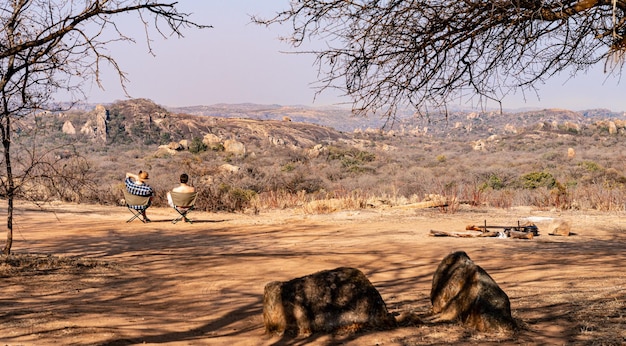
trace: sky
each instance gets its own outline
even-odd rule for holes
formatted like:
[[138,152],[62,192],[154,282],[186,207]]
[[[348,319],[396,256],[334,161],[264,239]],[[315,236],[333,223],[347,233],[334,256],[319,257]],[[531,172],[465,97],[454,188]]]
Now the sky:
[[[179,9],[184,12],[192,13],[191,19],[202,24],[207,24],[214,27],[202,30],[188,29],[182,39],[174,37],[165,39],[153,34],[151,43],[155,56],[150,54],[137,19],[127,18],[130,31],[137,39],[135,44],[119,44],[110,46],[109,50],[124,71],[128,73],[127,91],[132,98],[148,98],[161,105],[168,107],[207,105],[222,103],[247,103],[316,106],[341,105],[345,107],[349,99],[341,97],[338,91],[327,91],[317,96],[313,85],[318,79],[313,55],[287,54],[293,49],[277,38],[287,33],[288,28],[279,26],[265,27],[250,23],[250,15],[269,17],[288,6],[289,0],[179,0]],[[503,109],[538,108],[561,108],[575,110],[606,108],[615,111],[626,111],[626,82],[619,84],[616,78],[606,79],[601,65],[586,74],[567,80],[566,76],[557,76],[544,85],[540,85],[539,95],[511,95],[504,99]],[[128,98],[120,86],[117,77],[112,73],[105,73],[103,80],[105,90],[101,90],[94,84],[85,90],[89,103],[107,103]]]

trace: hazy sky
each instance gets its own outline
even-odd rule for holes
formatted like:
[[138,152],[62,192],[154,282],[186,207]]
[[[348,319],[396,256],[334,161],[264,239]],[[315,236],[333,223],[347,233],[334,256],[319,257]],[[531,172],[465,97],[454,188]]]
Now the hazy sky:
[[[323,93],[315,99],[315,91],[311,86],[318,78],[313,56],[286,54],[291,48],[277,39],[287,29],[276,26],[268,28],[249,23],[251,14],[267,17],[288,6],[288,0],[179,0],[181,11],[193,13],[192,19],[200,23],[212,25],[213,29],[197,30],[187,30],[184,39],[170,38],[165,40],[158,36],[153,36],[152,46],[156,56],[149,55],[140,31],[136,31],[137,43],[111,46],[110,50],[130,79],[127,88],[132,98],[147,98],[165,106],[180,106],[209,105],[219,103],[246,103],[318,106],[336,104],[346,101],[331,93]],[[548,84],[541,86],[539,99],[534,95],[527,95],[526,102],[519,94],[505,99],[503,106],[507,109],[527,107],[552,108],[564,108],[575,110],[594,108],[607,108],[616,111],[626,111],[626,82],[619,85],[616,78],[606,79],[601,65],[593,72],[566,82],[565,76],[552,79]],[[113,74],[104,77],[105,92],[94,86],[86,91],[90,101],[106,103],[126,98]]]

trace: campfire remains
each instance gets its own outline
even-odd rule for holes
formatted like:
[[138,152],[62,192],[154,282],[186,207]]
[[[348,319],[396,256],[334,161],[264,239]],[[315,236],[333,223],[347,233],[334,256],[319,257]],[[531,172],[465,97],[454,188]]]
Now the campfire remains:
[[517,226],[489,226],[485,220],[484,225],[480,226],[470,225],[466,226],[465,232],[452,232],[433,230],[429,231],[431,236],[442,237],[494,237],[505,238],[528,239],[533,239],[534,237],[539,235],[538,227],[534,224],[529,222],[522,224],[518,221]]

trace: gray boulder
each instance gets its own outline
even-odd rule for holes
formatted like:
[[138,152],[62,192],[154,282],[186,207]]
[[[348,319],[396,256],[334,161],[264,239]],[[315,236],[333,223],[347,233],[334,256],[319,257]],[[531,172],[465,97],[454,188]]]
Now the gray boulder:
[[441,261],[433,277],[432,287],[430,296],[434,315],[433,319],[439,321],[460,321],[465,325],[482,332],[489,332],[512,331],[516,326],[511,314],[509,297],[486,272],[472,261],[465,252],[459,251],[450,254]]
[[323,271],[285,282],[274,281],[267,284],[264,289],[263,306],[263,316],[266,332],[274,334],[301,335],[308,335],[319,332],[328,333],[356,332],[363,329],[387,329],[396,325],[394,317],[388,311],[384,302],[379,293],[362,272],[354,268],[343,267],[335,269]]

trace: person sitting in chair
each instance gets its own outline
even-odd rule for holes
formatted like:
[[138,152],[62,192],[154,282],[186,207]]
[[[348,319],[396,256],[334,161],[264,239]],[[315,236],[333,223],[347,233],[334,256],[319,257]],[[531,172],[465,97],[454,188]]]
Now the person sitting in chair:
[[[180,183],[181,184],[175,187],[170,191],[176,192],[187,193],[191,193],[196,191],[196,188],[192,186],[188,185],[189,177],[186,173],[182,173],[184,174],[181,174],[179,179]],[[175,207],[170,192],[167,193],[168,205],[171,207]]]
[[[125,183],[127,191],[131,194],[139,196],[151,196],[151,200],[154,195],[154,191],[146,182],[149,178],[148,173],[144,171],[140,171],[138,174],[126,173]],[[146,215],[146,208],[141,208],[141,213],[143,217],[146,222],[150,222]],[[148,203],[148,208],[150,205]]]

